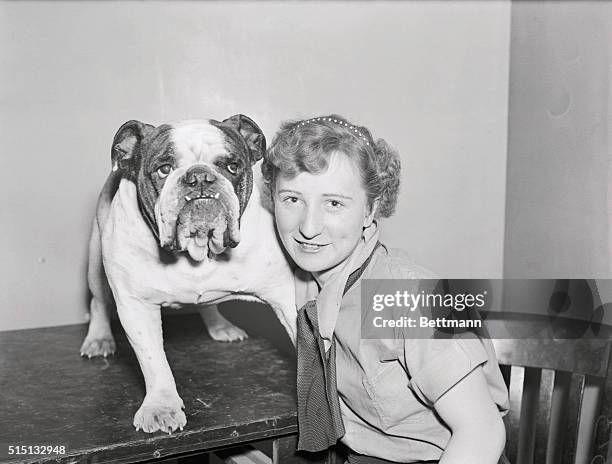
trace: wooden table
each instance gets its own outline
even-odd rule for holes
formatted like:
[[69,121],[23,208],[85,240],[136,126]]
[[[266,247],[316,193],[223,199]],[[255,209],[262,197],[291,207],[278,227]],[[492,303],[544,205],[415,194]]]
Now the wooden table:
[[[208,339],[198,315],[170,316],[164,319],[166,353],[175,377],[179,393],[184,401],[187,418],[187,428],[171,435],[159,432],[151,434],[135,431],[131,421],[145,394],[144,383],[136,358],[121,329],[113,327],[119,348],[117,354],[107,359],[84,359],[79,356],[79,349],[87,327],[79,325],[27,330],[0,332],[0,462],[46,462],[63,463],[86,462],[135,462],[225,448],[264,439],[276,438],[274,462],[285,463],[304,461],[294,456],[296,431],[295,361],[290,355],[281,353],[264,339],[250,339],[244,342],[225,344]],[[50,456],[7,455],[9,445],[65,445],[67,454]]]

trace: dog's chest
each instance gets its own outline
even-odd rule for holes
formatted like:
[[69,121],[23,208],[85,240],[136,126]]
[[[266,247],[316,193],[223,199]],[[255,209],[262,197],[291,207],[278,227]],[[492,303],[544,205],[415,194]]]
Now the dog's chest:
[[221,262],[210,260],[196,264],[184,257],[179,257],[178,261],[169,265],[152,262],[148,264],[150,283],[143,290],[149,289],[149,298],[153,299],[155,303],[165,306],[176,308],[189,304],[211,303],[232,293],[248,292],[248,272],[244,272],[239,263],[235,261],[231,265]]

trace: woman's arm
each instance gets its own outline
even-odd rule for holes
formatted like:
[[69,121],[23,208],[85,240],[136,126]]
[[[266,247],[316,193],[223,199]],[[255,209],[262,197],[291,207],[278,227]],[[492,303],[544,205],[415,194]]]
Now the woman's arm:
[[439,398],[434,404],[434,408],[445,423],[450,427],[452,435],[439,464],[496,464],[502,453],[505,442],[505,428],[499,412],[489,393],[486,381],[481,366],[478,366]]

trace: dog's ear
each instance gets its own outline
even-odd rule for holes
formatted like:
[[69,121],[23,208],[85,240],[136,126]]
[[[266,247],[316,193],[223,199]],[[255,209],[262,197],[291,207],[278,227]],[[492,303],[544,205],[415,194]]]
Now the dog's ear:
[[246,116],[241,114],[238,114],[224,120],[223,123],[231,126],[239,132],[246,142],[251,152],[251,162],[254,163],[262,158],[266,150],[266,140],[262,131],[259,127],[253,120]]
[[137,146],[142,140],[148,132],[155,128],[154,126],[135,120],[130,120],[122,125],[114,136],[111,152],[111,159],[114,171],[120,170],[125,173],[134,173],[135,169],[135,163],[134,156]]

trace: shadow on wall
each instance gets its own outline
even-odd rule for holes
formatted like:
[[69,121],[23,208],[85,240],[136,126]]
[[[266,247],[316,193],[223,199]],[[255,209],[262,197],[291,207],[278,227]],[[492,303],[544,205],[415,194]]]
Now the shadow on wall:
[[[271,308],[267,305],[263,304],[236,300],[219,304],[218,307],[222,315],[234,324],[246,331],[250,338],[264,338],[270,341],[277,348],[285,354],[291,357],[295,357],[295,349],[288,335]],[[167,308],[162,310],[163,319],[183,315],[187,313],[197,313],[197,306],[191,305],[178,310]],[[204,328],[204,323],[200,321]],[[114,317],[117,317],[115,312]]]
[[[231,322],[247,332],[250,338],[263,338],[269,341],[284,354],[290,357],[296,357],[296,351],[288,335],[271,308],[266,304],[235,300],[222,303],[217,306],[222,315]],[[199,317],[197,305],[188,305],[178,310],[169,308],[162,308],[162,317],[164,321],[169,318],[180,317],[189,314],[198,315],[197,319],[189,317],[189,321],[197,320],[202,326],[203,333],[207,335],[204,323]],[[113,309],[111,320],[118,321],[117,311]],[[119,329],[119,325],[115,325],[115,330]]]
[[271,341],[275,346],[288,355],[295,356],[295,349],[288,335],[271,308],[264,304],[241,301],[233,301],[229,302],[218,304],[220,312],[229,320],[247,332],[250,337],[259,338],[265,338]]

